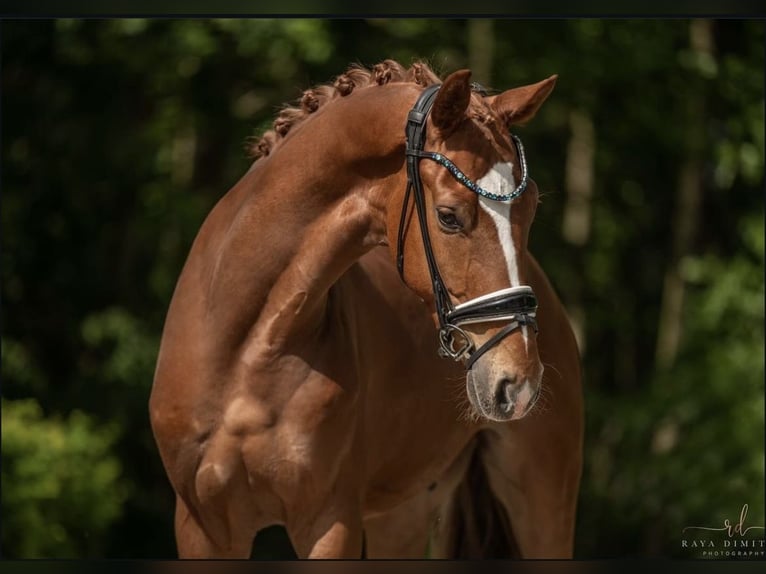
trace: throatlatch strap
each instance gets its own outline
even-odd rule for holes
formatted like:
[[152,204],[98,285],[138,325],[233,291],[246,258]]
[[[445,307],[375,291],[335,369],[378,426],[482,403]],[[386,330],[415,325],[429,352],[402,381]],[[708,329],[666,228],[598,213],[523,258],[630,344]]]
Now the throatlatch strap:
[[[426,88],[421,94],[412,110],[410,110],[405,131],[406,137],[406,155],[408,178],[408,186],[414,197],[424,249],[428,265],[440,327],[444,327],[446,323],[446,314],[452,310],[452,306],[448,293],[441,277],[433,251],[428,228],[427,216],[424,193],[418,165],[425,142],[425,132],[428,114],[438,91],[441,86],[436,84]],[[399,273],[403,273],[403,229],[406,217],[406,205],[400,223],[401,239],[398,248],[399,254],[397,259],[402,265]],[[405,197],[409,201],[409,193]]]
[[[404,237],[410,196],[413,186],[416,194],[422,189],[417,162],[418,158],[417,152],[422,151],[425,141],[424,137],[427,117],[440,84],[435,84],[426,88],[421,94],[413,107],[408,114],[408,120],[405,128],[406,144],[406,155],[408,183],[404,199],[398,234],[397,257],[397,265],[400,276],[403,280],[404,262]],[[426,249],[426,254],[429,255],[429,249]]]

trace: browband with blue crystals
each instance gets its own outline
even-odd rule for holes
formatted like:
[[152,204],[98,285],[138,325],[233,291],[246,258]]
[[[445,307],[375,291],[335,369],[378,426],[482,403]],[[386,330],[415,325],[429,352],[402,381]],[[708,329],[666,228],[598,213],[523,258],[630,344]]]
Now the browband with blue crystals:
[[411,149],[407,150],[407,155],[412,155],[421,158],[431,159],[446,168],[455,179],[470,190],[479,195],[495,201],[508,201],[517,198],[525,191],[528,181],[528,175],[525,155],[523,146],[519,138],[514,133],[510,135],[516,147],[522,173],[522,178],[520,184],[509,194],[495,194],[486,190],[478,185],[467,176],[449,159],[440,153]]

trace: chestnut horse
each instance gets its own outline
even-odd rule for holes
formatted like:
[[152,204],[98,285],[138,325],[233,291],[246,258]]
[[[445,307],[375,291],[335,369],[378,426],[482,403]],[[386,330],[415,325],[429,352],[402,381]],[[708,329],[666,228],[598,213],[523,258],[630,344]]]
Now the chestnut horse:
[[179,557],[249,557],[256,532],[269,525],[284,525],[298,557],[329,558],[392,557],[571,557],[582,457],[582,397],[578,349],[562,304],[526,244],[538,201],[538,189],[528,174],[522,145],[509,129],[532,118],[552,90],[557,77],[492,95],[471,82],[468,69],[455,72],[442,81],[422,62],[406,68],[389,59],[370,70],[354,66],[329,85],[305,91],[299,106],[285,108],[255,148],[256,162],[209,214],[194,242],[168,309],[150,402],[151,425],[176,499],[175,530]]

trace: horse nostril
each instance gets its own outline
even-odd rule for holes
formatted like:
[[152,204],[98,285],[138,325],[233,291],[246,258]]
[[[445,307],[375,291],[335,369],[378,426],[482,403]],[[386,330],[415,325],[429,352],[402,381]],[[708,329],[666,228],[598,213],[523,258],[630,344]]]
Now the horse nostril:
[[497,404],[503,412],[507,412],[512,409],[515,401],[515,397],[518,391],[515,388],[517,378],[514,376],[510,377],[505,377],[500,380],[497,387],[496,396]]

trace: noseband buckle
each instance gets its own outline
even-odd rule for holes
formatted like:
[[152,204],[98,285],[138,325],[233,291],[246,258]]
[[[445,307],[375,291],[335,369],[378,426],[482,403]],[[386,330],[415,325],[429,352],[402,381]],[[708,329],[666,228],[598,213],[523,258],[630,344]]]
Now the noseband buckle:
[[459,360],[470,355],[473,349],[473,344],[467,333],[460,328],[451,324],[447,324],[439,330],[439,338],[440,344],[439,355],[443,357],[448,357],[454,360]]

